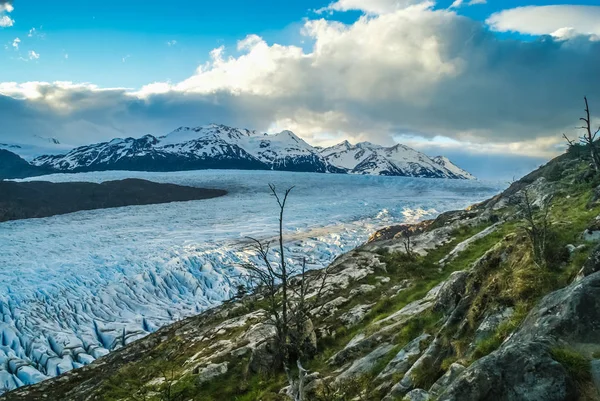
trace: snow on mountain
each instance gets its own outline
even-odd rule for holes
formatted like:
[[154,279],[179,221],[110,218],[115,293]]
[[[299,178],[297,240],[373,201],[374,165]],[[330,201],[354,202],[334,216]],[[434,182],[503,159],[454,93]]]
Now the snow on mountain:
[[271,170],[306,172],[409,176],[417,177],[465,179],[473,177],[449,162],[439,163],[417,151],[402,145],[387,148],[366,141],[353,145],[346,141],[325,149],[313,147],[289,130],[272,135],[262,134],[254,131],[213,124],[202,127],[181,127],[167,135],[157,138],[149,134],[139,139],[129,138],[80,147],[65,155],[43,156],[34,159],[33,164],[62,171],[73,172],[116,170],[147,171],[177,171],[203,169],[226,169]]
[[461,178],[472,180],[477,178],[465,170],[460,168],[450,161],[447,157],[442,156],[438,156],[434,158],[433,157],[433,161],[440,165],[444,167],[458,176],[463,177]]
[[62,154],[66,153],[72,149],[72,146],[63,144],[55,138],[48,138],[35,135],[23,137],[16,141],[6,141],[0,142],[0,149],[4,149],[16,154],[26,160],[30,161],[44,154]]
[[322,150],[321,153],[326,156],[328,162],[335,166],[346,169],[349,173],[358,174],[404,176],[435,178],[468,179],[475,179],[472,175],[457,167],[446,158],[445,164],[432,159],[426,155],[404,145],[397,144],[391,147],[385,147],[367,142],[362,142],[353,146],[347,140],[337,145]]

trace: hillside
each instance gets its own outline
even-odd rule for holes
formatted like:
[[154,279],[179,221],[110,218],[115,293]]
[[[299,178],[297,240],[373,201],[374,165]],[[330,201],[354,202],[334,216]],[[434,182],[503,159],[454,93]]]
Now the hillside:
[[[328,269],[321,308],[314,312],[312,336],[317,355],[302,362],[308,371],[304,386],[309,400],[324,401],[342,400],[535,401],[599,400],[598,391],[600,356],[600,182],[575,150],[556,159],[510,186],[504,193],[468,209],[441,214],[438,218],[411,226],[391,227],[374,235],[372,241],[337,259]],[[285,400],[286,376],[273,368],[273,326],[266,324],[266,301],[260,293],[233,300],[198,316],[167,326],[82,368],[53,379],[6,394],[1,400],[249,400]],[[527,236],[527,217],[520,205],[525,193],[535,207],[535,223],[543,219],[545,203],[550,205],[547,216],[548,228],[545,252],[537,259]],[[405,253],[405,232],[411,231],[411,254]],[[12,366],[17,377],[27,374],[26,367]]]
[[0,181],[0,222],[11,220],[46,217],[79,211],[137,205],[144,205],[206,199],[225,195],[226,191],[211,189],[195,188],[169,184],[163,184],[137,179],[128,179],[117,181],[110,181],[99,184],[83,182],[63,183],[54,183],[42,181],[36,182],[22,182]]
[[32,165],[16,154],[7,150],[0,149],[0,180],[5,179],[10,179],[23,178],[43,175],[52,173],[54,170],[48,167],[43,167]]

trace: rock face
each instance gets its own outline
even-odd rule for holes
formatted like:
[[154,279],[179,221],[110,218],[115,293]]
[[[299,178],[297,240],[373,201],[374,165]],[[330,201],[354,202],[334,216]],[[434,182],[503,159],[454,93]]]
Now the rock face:
[[481,401],[491,399],[502,401],[573,401],[578,398],[577,387],[565,367],[553,359],[550,351],[553,346],[560,344],[566,344],[576,349],[586,350],[599,348],[598,341],[600,337],[600,273],[595,273],[545,297],[526,319],[519,330],[504,344],[496,351],[474,363],[454,381],[450,387],[440,395],[439,401]]

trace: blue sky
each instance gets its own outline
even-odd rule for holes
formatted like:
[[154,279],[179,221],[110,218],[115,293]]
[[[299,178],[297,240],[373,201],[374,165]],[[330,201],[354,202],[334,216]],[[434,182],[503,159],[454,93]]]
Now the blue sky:
[[[153,0],[107,0],[100,2],[73,0],[55,1],[39,0],[15,1],[15,9],[11,16],[15,22],[12,28],[0,30],[0,42],[10,48],[1,54],[0,81],[54,81],[59,80],[94,83],[98,85],[135,88],[156,81],[178,81],[189,77],[198,66],[207,61],[210,50],[221,45],[231,46],[248,34],[256,34],[265,38],[270,43],[303,45],[306,40],[299,33],[304,18],[322,17],[350,23],[361,15],[360,11],[319,15],[313,11],[327,6],[330,2],[318,0],[250,0],[195,1],[187,0],[172,0],[168,2]],[[518,0],[491,0],[486,4],[459,8],[458,13],[484,22],[495,11],[526,5],[542,5],[561,4],[560,1],[533,0],[525,2]],[[34,62],[24,62],[20,57],[27,58],[28,51],[35,51],[41,57]],[[10,46],[17,37],[21,40],[20,51],[15,51]],[[453,1],[439,1],[436,8],[448,8]],[[596,0],[583,0],[576,3],[594,5]],[[498,34],[504,36],[525,37],[519,34]],[[33,27],[36,31],[32,37],[28,35]]]
[[73,146],[120,136],[139,136],[148,132],[162,135],[181,125],[198,125],[216,122],[269,131],[291,129],[315,145],[327,145],[346,139],[355,142],[366,140],[387,144],[402,142],[431,154],[445,153],[472,170],[479,168],[484,175],[518,175],[561,151],[560,133],[573,133],[584,94],[600,106],[600,80],[596,70],[600,60],[600,7],[595,0],[579,0],[569,5],[555,0],[406,0],[204,1],[106,0],[102,2],[78,1],[0,0],[0,97],[0,142],[27,142],[31,136],[55,137]]

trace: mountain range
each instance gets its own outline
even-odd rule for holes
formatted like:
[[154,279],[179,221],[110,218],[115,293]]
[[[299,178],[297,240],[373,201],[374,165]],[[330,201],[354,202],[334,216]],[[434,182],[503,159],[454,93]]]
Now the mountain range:
[[[386,147],[367,142],[363,142],[353,145],[346,141],[331,147],[324,148],[312,146],[289,130],[272,135],[215,124],[199,127],[181,127],[165,136],[146,135],[140,138],[113,139],[112,141],[82,146],[61,154],[39,156],[32,159],[30,165],[47,170],[62,172],[77,172],[119,170],[144,171],[172,171],[210,169],[272,170],[306,172],[418,177],[460,179],[476,179],[472,175],[441,156],[431,158],[420,152],[400,144],[390,147]],[[18,147],[1,146],[17,154]]]

